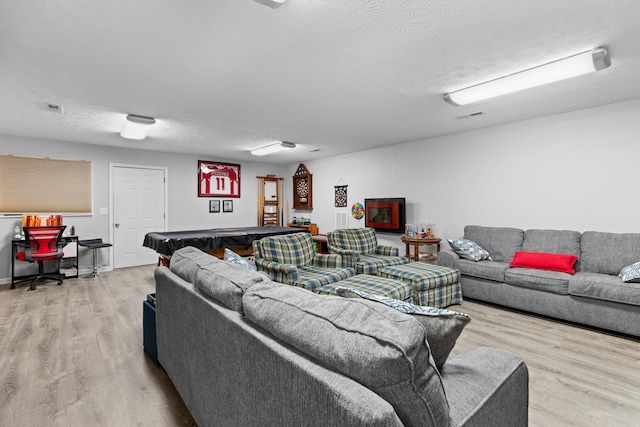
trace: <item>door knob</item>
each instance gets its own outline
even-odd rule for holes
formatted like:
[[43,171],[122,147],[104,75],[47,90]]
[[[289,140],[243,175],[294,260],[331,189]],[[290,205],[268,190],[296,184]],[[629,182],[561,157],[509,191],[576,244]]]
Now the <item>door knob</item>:
[[120,224],[119,223],[115,223],[115,227],[118,228],[119,228]]

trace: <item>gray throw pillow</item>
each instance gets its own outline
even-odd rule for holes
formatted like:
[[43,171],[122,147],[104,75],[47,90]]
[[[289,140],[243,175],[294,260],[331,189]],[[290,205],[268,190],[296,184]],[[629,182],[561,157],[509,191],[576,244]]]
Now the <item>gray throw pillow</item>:
[[472,320],[469,315],[451,310],[416,305],[406,302],[391,298],[374,295],[367,292],[351,288],[337,288],[336,293],[340,296],[350,298],[363,298],[385,304],[403,313],[409,314],[425,328],[431,353],[438,369],[441,370],[463,329]]
[[257,284],[246,291],[243,298],[245,316],[280,340],[302,352],[326,367],[351,378],[380,395],[392,405],[402,422],[407,425],[440,427],[450,425],[449,409],[440,375],[430,355],[424,328],[409,317],[385,305],[362,299],[354,299],[316,294],[305,289],[285,285],[276,287],[265,284]]
[[629,282],[636,283],[640,282],[640,262],[638,262],[625,267],[620,271],[619,276],[623,282]]
[[470,240],[464,239],[448,239],[449,244],[454,252],[456,252],[461,258],[475,261],[488,260],[492,260],[489,253],[474,242]]
[[248,259],[241,256],[226,247],[224,250],[224,261],[230,262],[244,267],[252,271],[257,271],[256,266]]

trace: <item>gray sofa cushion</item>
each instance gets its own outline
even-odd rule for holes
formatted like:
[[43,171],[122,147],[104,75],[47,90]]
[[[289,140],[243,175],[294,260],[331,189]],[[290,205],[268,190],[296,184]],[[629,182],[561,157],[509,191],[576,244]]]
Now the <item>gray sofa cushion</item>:
[[588,297],[596,299],[622,303],[638,306],[640,306],[640,283],[625,283],[619,277],[597,273],[579,272],[569,280],[569,294],[576,296]]
[[176,251],[171,256],[169,269],[187,282],[194,283],[197,272],[204,266],[208,266],[221,261],[217,258],[191,246],[187,246]]
[[240,265],[224,261],[193,247],[187,247],[177,250],[172,256],[169,268],[186,281],[193,283],[198,290],[229,308],[242,313],[242,296],[246,289],[258,283],[272,282],[265,274],[250,270]]
[[509,267],[509,263],[490,261],[483,261],[477,262],[468,260],[458,259],[456,265],[456,266],[462,275],[471,276],[500,282],[504,282],[504,273]]
[[527,252],[541,252],[559,254],[571,254],[576,256],[580,256],[580,247],[581,235],[578,231],[562,230],[545,230],[533,229],[525,231],[524,240],[522,247],[522,251]]
[[573,276],[567,273],[525,268],[509,268],[504,275],[506,284],[517,286],[565,295],[569,294],[569,279]]
[[[565,230],[547,230],[534,229],[525,231],[522,251],[527,252],[538,252],[558,254],[570,254],[579,257],[580,253],[581,234],[577,231]],[[579,259],[574,266],[575,271],[579,271]]]
[[392,298],[375,295],[368,292],[353,288],[341,287],[336,289],[336,292],[339,296],[349,298],[362,298],[385,304],[403,313],[409,314],[425,328],[431,353],[438,369],[442,368],[462,331],[465,326],[471,321],[471,317],[466,314],[451,310],[424,306],[420,306],[407,302]]
[[326,366],[354,379],[375,392],[389,402],[405,425],[438,426],[449,426],[449,409],[439,373],[430,354],[423,327],[412,318],[385,305],[366,300],[319,295],[300,288],[259,284],[249,289],[242,298],[246,317],[278,338]]
[[494,261],[510,263],[516,251],[521,251],[524,237],[524,231],[519,229],[506,227],[489,227],[469,225],[464,227],[464,238],[473,241],[486,250]]
[[614,275],[618,275],[622,268],[636,262],[640,261],[640,234],[636,233],[630,233],[622,234],[588,231],[583,233],[581,242],[580,267],[581,271]]
[[280,284],[271,281],[269,277],[262,273],[249,270],[245,267],[229,262],[221,261],[215,264],[203,267],[197,272],[194,284],[198,290],[226,306],[228,308],[239,312],[243,312],[243,308],[242,297],[246,290],[259,283],[273,283],[280,286],[288,286]]

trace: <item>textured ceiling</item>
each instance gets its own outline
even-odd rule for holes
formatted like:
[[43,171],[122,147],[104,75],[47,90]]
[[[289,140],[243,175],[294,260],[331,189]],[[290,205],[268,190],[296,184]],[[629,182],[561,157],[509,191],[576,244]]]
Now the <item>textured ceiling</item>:
[[[250,0],[111,0],[75,2],[60,0],[0,1],[0,133],[117,146],[198,154],[230,159],[290,163],[576,110],[640,97],[640,1],[571,0],[512,1],[480,0],[347,1],[289,0],[276,10]],[[599,46],[610,49],[613,66],[600,72],[462,107],[449,106],[441,97],[446,92]],[[118,136],[127,113],[156,117],[158,121],[145,141],[127,141]],[[285,153],[257,158],[246,152],[277,139],[294,142],[300,146]],[[64,106],[62,115],[45,110],[45,102]],[[475,111],[485,111],[485,116],[464,117]]]

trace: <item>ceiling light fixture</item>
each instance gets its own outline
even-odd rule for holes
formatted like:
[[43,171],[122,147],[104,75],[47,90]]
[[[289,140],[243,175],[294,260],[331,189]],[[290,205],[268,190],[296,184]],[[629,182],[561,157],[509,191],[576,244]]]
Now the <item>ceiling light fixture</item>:
[[296,144],[289,142],[278,141],[278,142],[256,149],[250,151],[252,155],[261,156],[274,153],[288,149],[296,148]]
[[126,118],[122,131],[120,134],[123,138],[135,140],[141,140],[145,139],[151,126],[156,123],[156,119],[149,117],[141,116],[129,114]]
[[608,68],[611,64],[610,57],[606,48],[597,48],[522,71],[499,78],[445,94],[444,99],[451,104],[457,106],[464,105],[514,92],[574,77]]
[[283,4],[284,4],[286,0],[254,0],[257,2],[263,4],[272,8],[275,9],[279,7]]

